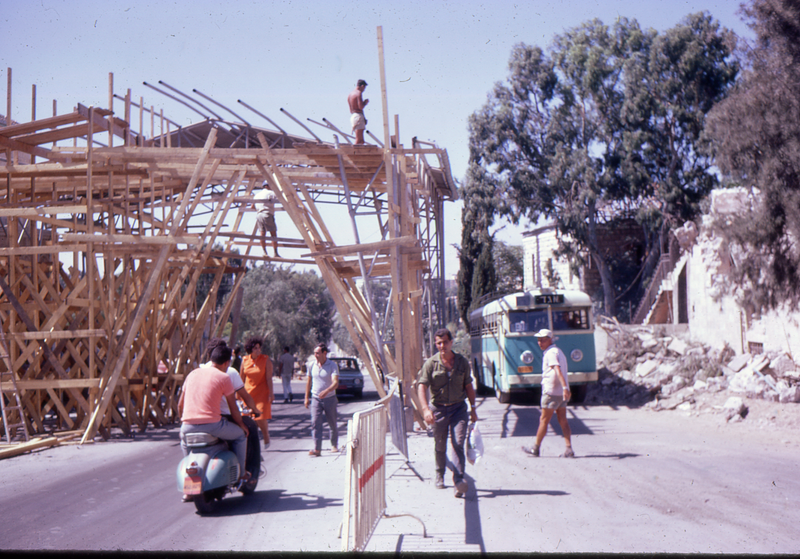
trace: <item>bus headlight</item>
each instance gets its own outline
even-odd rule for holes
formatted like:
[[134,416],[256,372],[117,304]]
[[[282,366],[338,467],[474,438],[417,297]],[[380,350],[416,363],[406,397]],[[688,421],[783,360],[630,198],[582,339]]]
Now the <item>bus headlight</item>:
[[526,350],[521,354],[520,358],[522,362],[526,364],[530,364],[532,363],[534,359],[534,355],[530,350]]
[[575,362],[580,362],[583,358],[583,352],[579,349],[573,349],[570,354],[570,358]]

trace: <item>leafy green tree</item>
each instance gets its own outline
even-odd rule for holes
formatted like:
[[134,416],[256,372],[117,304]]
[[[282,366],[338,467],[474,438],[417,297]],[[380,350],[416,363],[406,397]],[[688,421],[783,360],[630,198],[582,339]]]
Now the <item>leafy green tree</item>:
[[311,354],[316,343],[330,341],[333,329],[335,306],[322,279],[312,271],[298,272],[268,263],[248,271],[243,284],[244,289],[239,342],[254,336],[264,338],[264,352],[274,358],[281,354],[283,346],[288,346],[295,352],[301,355]]
[[[394,324],[390,317],[387,323],[384,323],[385,316],[389,301],[389,295],[391,291],[391,280],[383,279],[371,280],[370,287],[373,300],[373,307],[375,311],[379,327],[381,330],[384,341],[390,341],[394,340]],[[346,327],[337,312],[335,318],[332,336],[333,341],[349,355],[355,356],[358,355],[356,347]]]
[[524,277],[523,260],[524,254],[523,247],[509,245],[501,241],[495,241],[493,249],[493,257],[497,288],[497,292],[514,292],[521,291],[523,287]]
[[469,312],[472,301],[472,286],[475,263],[480,253],[480,247],[478,241],[473,237],[474,229],[474,221],[468,219],[468,213],[465,208],[462,212],[462,241],[461,245],[458,249],[460,266],[457,279],[458,289],[458,302],[459,314],[464,324],[469,324]]
[[485,105],[470,117],[470,163],[483,169],[483,173],[471,172],[470,191],[465,193],[465,208],[471,205],[466,196],[477,192],[482,206],[516,223],[525,218],[534,223],[541,218],[553,220],[560,233],[560,254],[566,256],[574,268],[582,266],[589,256],[597,265],[603,289],[604,311],[615,316],[618,295],[629,287],[613,274],[612,255],[601,243],[601,230],[636,219],[648,235],[649,250],[658,261],[662,226],[665,231],[695,214],[699,198],[715,184],[715,176],[707,171],[711,161],[698,157],[697,143],[705,114],[713,102],[722,98],[736,74],[736,64],[730,60],[732,35],[705,14],[694,14],[661,37],[654,31],[642,31],[637,22],[621,18],[610,28],[595,19],[556,37],[548,55],[540,48],[518,43],[511,53],[508,82],[496,84]]
[[471,297],[472,301],[472,306],[476,307],[483,296],[494,293],[497,288],[497,280],[494,266],[493,251],[493,238],[487,234],[482,236],[481,251],[479,256],[476,262],[473,276]]
[[[199,276],[195,289],[195,297],[197,309],[200,309],[212,287],[216,275],[212,273],[204,273]],[[217,295],[217,311],[221,308],[225,299],[230,292],[235,282],[235,276],[231,272],[223,276]],[[230,258],[228,261],[228,267],[236,268],[242,265],[242,260],[239,258]],[[224,251],[223,245],[219,243],[215,243],[211,249],[215,251]],[[238,248],[234,252],[238,254]],[[186,280],[188,285],[189,279]]]
[[729,97],[713,109],[709,117],[707,132],[712,139],[718,165],[730,180],[754,189],[757,193],[753,207],[745,207],[717,232],[726,240],[734,261],[731,287],[738,287],[741,299],[753,310],[773,309],[784,303],[795,309],[800,305],[800,252],[797,247],[800,236],[800,94],[800,4],[791,0],[755,0],[743,10],[756,34],[756,41],[744,53],[746,67],[743,76]]

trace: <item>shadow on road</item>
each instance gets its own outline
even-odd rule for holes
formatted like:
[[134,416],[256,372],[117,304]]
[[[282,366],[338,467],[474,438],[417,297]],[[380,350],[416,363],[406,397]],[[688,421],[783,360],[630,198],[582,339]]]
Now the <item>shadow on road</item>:
[[342,499],[332,499],[306,493],[286,494],[284,489],[258,491],[248,496],[241,495],[229,496],[220,501],[215,501],[213,511],[205,516],[241,516],[262,513],[269,513],[295,511],[300,511],[342,506]]

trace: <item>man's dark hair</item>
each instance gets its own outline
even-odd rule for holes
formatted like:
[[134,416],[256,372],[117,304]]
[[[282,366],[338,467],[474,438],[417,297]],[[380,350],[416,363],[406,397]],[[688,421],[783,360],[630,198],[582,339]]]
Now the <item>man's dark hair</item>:
[[222,346],[227,346],[226,341],[222,338],[210,338],[206,344],[205,357],[206,360],[210,360],[212,353],[217,347]]
[[232,351],[227,345],[219,345],[215,347],[211,353],[211,360],[213,364],[217,365],[221,365],[231,361]]
[[366,86],[368,85],[366,81],[362,79],[359,79],[357,83],[357,86]]
[[263,343],[262,339],[255,337],[248,339],[245,345],[245,350],[249,355],[255,346],[259,345],[263,347]]
[[327,345],[324,343],[319,343],[315,348],[315,349],[319,349],[324,352],[327,353],[328,351]]
[[289,352],[290,350],[289,346],[284,346],[283,350],[286,352]]
[[452,341],[452,335],[450,331],[446,328],[441,328],[436,331],[434,335],[434,338],[440,338],[445,339]]

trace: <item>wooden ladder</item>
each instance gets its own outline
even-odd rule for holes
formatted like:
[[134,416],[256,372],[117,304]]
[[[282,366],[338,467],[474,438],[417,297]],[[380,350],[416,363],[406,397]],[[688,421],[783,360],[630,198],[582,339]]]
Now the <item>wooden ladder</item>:
[[[12,390],[0,390],[0,407],[7,443],[11,443],[12,431],[15,435],[18,429],[22,426],[24,433],[24,438],[26,442],[30,440],[28,429],[24,419],[23,411],[16,382],[16,377],[11,368],[11,364],[8,351],[8,347],[4,336],[0,333],[0,358],[5,365],[5,370],[0,371],[0,386],[9,381],[12,387]],[[19,417],[19,423],[9,423],[9,418],[15,410]],[[8,402],[16,402],[16,405],[6,404],[4,394],[13,393],[13,401],[10,397]]]

